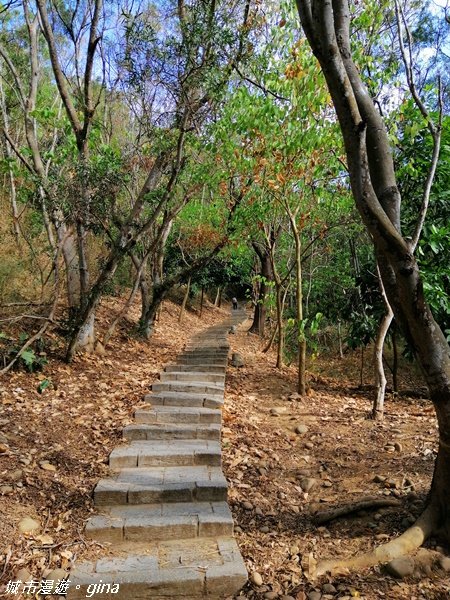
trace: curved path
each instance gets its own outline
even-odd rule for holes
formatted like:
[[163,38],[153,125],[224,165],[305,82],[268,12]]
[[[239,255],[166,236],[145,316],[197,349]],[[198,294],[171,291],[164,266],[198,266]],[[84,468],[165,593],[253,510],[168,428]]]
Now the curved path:
[[88,521],[86,531],[89,536],[101,542],[109,542],[111,551],[103,559],[77,565],[70,575],[69,600],[86,599],[88,590],[103,598],[130,600],[154,600],[211,598],[219,600],[237,592],[247,580],[247,572],[233,535],[233,521],[227,502],[227,483],[221,469],[221,408],[223,404],[225,376],[229,347],[227,336],[230,326],[244,320],[245,312],[238,310],[226,321],[195,336],[182,354],[160,374],[160,381],[152,385],[152,393],[144,397],[149,405],[135,411],[135,423],[124,428],[124,437],[130,442],[125,446],[117,447],[110,456],[111,477],[100,480],[94,491],[94,501],[99,512]]

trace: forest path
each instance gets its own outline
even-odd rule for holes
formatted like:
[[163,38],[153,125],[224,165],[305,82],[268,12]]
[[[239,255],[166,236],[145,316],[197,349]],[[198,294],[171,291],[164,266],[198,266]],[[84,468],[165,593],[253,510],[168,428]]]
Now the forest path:
[[112,593],[111,597],[122,599],[213,598],[218,600],[229,596],[241,588],[247,580],[247,572],[233,535],[233,520],[227,502],[227,482],[222,472],[220,437],[225,378],[229,347],[227,336],[229,329],[245,318],[245,312],[237,309],[226,321],[194,336],[182,354],[160,374],[160,381],[152,385],[152,393],[145,396],[146,407],[135,410],[135,423],[124,428],[124,435],[129,444],[115,448],[108,459],[112,475],[99,481],[94,492],[94,501],[98,511],[87,523],[86,533],[95,540],[109,545],[102,559],[77,565],[70,574],[69,600],[84,598],[90,593]]

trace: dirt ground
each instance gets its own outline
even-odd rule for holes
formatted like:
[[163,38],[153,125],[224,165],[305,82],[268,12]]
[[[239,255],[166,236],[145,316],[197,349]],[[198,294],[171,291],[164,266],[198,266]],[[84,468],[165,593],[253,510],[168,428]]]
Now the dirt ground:
[[[295,368],[287,367],[276,371],[273,353],[262,354],[260,339],[247,333],[249,322],[230,337],[233,351],[239,351],[245,359],[244,368],[229,368],[224,413],[223,443],[225,472],[229,482],[229,500],[236,522],[236,536],[250,574],[260,573],[263,584],[249,583],[238,597],[260,599],[288,596],[303,600],[314,591],[322,592],[322,599],[340,598],[442,600],[450,598],[448,575],[436,567],[416,578],[396,580],[380,569],[316,582],[308,581],[308,562],[319,558],[353,555],[399,534],[420,511],[430,482],[437,440],[434,413],[428,401],[389,397],[385,421],[381,424],[369,420],[370,393],[357,390],[359,356],[347,355],[343,360],[321,356],[309,365],[310,392],[303,400],[290,397],[295,388]],[[206,308],[201,317],[194,311],[187,312],[181,325],[177,320],[179,307],[166,301],[156,333],[149,344],[130,334],[130,324],[137,319],[137,309],[112,340],[104,355],[83,355],[68,366],[54,357],[61,353],[61,340],[54,334],[48,364],[41,373],[11,372],[0,381],[0,597],[5,597],[3,585],[25,567],[36,579],[56,568],[68,569],[75,560],[92,558],[104,549],[84,536],[83,527],[93,509],[92,491],[97,480],[106,474],[108,455],[121,439],[121,428],[132,420],[133,411],[164,365],[174,358],[192,334],[227,317],[227,309]],[[398,506],[360,512],[318,527],[314,520],[315,513],[369,496],[398,500]],[[18,533],[18,523],[26,516],[40,521],[41,530],[34,535]],[[117,298],[105,301],[99,319],[100,330],[120,304]],[[415,374],[409,370],[402,373],[404,387],[421,386]],[[44,378],[51,383],[41,394],[37,389]],[[312,486],[308,494],[303,491],[307,479]],[[433,541],[427,546],[446,553]]]

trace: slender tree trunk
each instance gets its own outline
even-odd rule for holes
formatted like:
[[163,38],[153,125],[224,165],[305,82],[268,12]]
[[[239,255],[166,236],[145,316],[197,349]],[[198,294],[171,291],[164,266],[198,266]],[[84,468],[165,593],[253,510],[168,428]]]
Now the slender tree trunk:
[[189,296],[191,283],[191,277],[189,277],[187,282],[186,289],[180,309],[178,320],[179,323],[181,323],[183,318],[184,313]]
[[252,244],[260,261],[261,273],[261,280],[259,286],[259,291],[254,314],[253,322],[249,330],[252,333],[254,333],[262,337],[264,335],[266,316],[266,310],[265,301],[268,289],[266,282],[273,280],[273,276],[270,255],[270,250],[266,244],[263,245],[255,242]]
[[294,237],[295,245],[295,262],[296,284],[296,317],[297,335],[298,357],[298,374],[297,391],[302,397],[306,392],[306,340],[303,321],[303,302],[302,279],[302,263],[301,258],[302,248],[300,235],[294,215],[289,213],[291,228]]
[[384,416],[384,409],[385,391],[387,382],[384,369],[383,358],[383,352],[386,336],[393,318],[393,313],[389,306],[388,312],[381,319],[375,341],[374,350],[374,360],[375,382],[376,395],[375,396],[372,409],[372,417],[376,420],[382,420]]
[[200,311],[200,317],[201,317],[203,312],[204,298],[204,286],[202,286],[201,291]]
[[284,341],[283,311],[283,303],[281,285],[278,277],[275,281],[276,291],[277,322],[278,338],[277,353],[277,357],[276,368],[280,369],[283,365]]
[[384,405],[386,384],[387,382],[384,369],[383,358],[383,351],[386,337],[394,315],[387,298],[379,269],[377,268],[378,278],[380,290],[382,296],[386,311],[380,322],[374,346],[374,360],[375,384],[376,396],[375,394],[372,410],[372,417],[376,420],[382,420],[384,416]]
[[395,321],[392,328],[391,340],[392,338],[393,356],[392,376],[393,378],[393,391],[398,394],[398,358],[397,335],[397,330]]
[[338,335],[339,355],[342,360],[344,357],[342,343],[341,325],[341,321],[339,319],[338,321]]
[[214,303],[215,308],[216,307],[220,307],[222,291],[222,287],[218,286],[216,295]]

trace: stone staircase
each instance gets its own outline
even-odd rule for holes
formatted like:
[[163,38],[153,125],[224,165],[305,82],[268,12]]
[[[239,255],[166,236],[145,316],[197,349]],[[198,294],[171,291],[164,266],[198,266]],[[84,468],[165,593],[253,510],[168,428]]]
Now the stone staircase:
[[233,519],[227,503],[227,483],[221,469],[221,410],[224,398],[224,386],[229,347],[227,336],[230,327],[245,319],[245,312],[238,310],[224,323],[195,336],[173,365],[168,365],[145,399],[148,406],[135,410],[135,423],[124,428],[124,437],[129,444],[115,448],[109,458],[111,476],[99,481],[94,491],[94,500],[99,512],[87,522],[86,533],[100,542],[110,543],[103,559],[76,565],[70,575],[69,600],[85,599],[88,593],[101,594],[101,599],[154,600],[211,598],[219,600],[230,597],[244,585],[247,579],[247,572],[233,535]]

